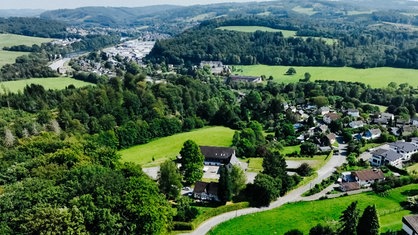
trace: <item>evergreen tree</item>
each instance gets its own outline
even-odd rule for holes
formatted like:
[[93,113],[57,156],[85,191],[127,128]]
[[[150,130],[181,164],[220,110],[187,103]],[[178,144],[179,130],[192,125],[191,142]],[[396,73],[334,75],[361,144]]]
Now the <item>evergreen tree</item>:
[[181,167],[180,169],[183,175],[186,184],[191,184],[202,178],[203,174],[203,167],[204,157],[200,150],[199,146],[195,142],[191,140],[187,140],[183,145],[183,147],[180,152],[181,158],[180,163],[181,161]]
[[359,212],[357,208],[357,201],[354,201],[348,206],[346,210],[343,211],[339,221],[340,221],[340,226],[338,230],[338,234],[341,235],[357,235],[357,230],[356,230],[358,222]]
[[181,179],[181,175],[176,165],[173,161],[169,160],[166,160],[160,167],[159,176],[158,180],[159,186],[160,191],[164,194],[165,194],[168,199],[173,199],[177,198],[180,192],[181,186],[182,188]]
[[375,205],[370,206],[366,207],[362,215],[359,220],[357,228],[357,234],[366,235],[378,235],[380,226],[376,208]]
[[226,202],[232,199],[232,184],[230,174],[230,172],[225,165],[224,165],[220,167],[220,176],[219,181],[218,194],[219,198],[222,202]]

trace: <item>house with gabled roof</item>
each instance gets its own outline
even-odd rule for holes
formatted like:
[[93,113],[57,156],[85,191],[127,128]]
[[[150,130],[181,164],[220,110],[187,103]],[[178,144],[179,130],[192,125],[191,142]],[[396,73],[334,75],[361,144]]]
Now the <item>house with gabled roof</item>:
[[402,218],[402,229],[406,234],[411,235],[418,235],[418,215],[407,215]]
[[233,148],[228,147],[208,146],[199,146],[201,151],[205,158],[204,160],[204,164],[207,165],[216,165],[216,166],[232,164],[238,161],[236,156],[235,153],[235,149]]
[[402,168],[402,161],[403,155],[391,149],[385,149],[379,148],[371,153],[372,156],[369,160],[371,165],[374,166],[381,166],[389,164],[398,168]]
[[399,153],[403,155],[402,161],[406,161],[410,160],[412,154],[417,153],[418,151],[418,145],[415,144],[411,142],[396,141],[398,142],[390,143],[389,144],[390,148],[391,148]]
[[364,126],[364,122],[360,120],[361,121],[353,121],[349,123],[349,126],[354,129],[360,128]]
[[348,109],[346,113],[348,116],[356,117],[360,117],[360,114],[358,109]]
[[349,172],[343,172],[340,179],[339,180],[341,184],[339,188],[343,191],[350,191],[355,190],[366,187],[370,187],[374,182],[379,182],[385,180],[385,177],[382,171],[379,169],[373,168],[375,169],[369,169],[357,171]]
[[382,133],[380,129],[378,128],[374,128],[376,129],[370,129],[363,133],[365,134],[363,135],[365,139],[376,139],[380,137]]
[[341,118],[341,115],[337,113],[328,113],[323,116],[323,120],[326,124],[330,124],[333,121],[335,121]]

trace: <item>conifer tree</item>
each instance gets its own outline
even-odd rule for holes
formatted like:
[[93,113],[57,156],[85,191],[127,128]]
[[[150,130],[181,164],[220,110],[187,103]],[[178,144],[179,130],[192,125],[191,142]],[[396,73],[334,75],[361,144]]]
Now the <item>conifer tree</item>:
[[338,234],[341,235],[357,235],[357,230],[356,230],[358,222],[359,212],[357,208],[357,201],[354,201],[348,206],[346,210],[343,211],[339,221],[340,221],[340,226],[338,230]]
[[375,205],[374,205],[366,207],[360,219],[359,220],[357,228],[357,234],[366,235],[378,235],[380,226],[376,208]]

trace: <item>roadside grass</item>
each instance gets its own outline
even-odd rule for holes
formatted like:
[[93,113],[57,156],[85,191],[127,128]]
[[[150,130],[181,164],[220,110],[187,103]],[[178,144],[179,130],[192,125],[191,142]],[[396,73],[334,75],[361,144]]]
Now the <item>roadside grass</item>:
[[48,38],[31,37],[19,35],[9,34],[0,34],[0,67],[4,66],[5,64],[9,64],[14,63],[16,58],[20,56],[30,54],[26,52],[18,52],[6,51],[2,49],[6,47],[21,45],[31,46],[34,44],[40,45],[42,43],[49,42],[53,40]]
[[319,223],[329,225],[335,227],[342,212],[352,201],[358,201],[358,206],[360,210],[364,210],[366,206],[375,204],[378,211],[381,227],[380,232],[385,232],[389,230],[400,230],[402,226],[402,216],[410,214],[410,211],[404,209],[400,206],[400,202],[406,200],[406,196],[402,195],[402,192],[417,188],[418,184],[413,184],[389,191],[388,196],[384,197],[379,196],[373,192],[369,192],[355,195],[316,201],[290,203],[269,211],[243,216],[228,221],[219,225],[209,232],[210,235],[237,234],[283,234],[288,231],[294,229],[299,229],[306,235],[312,227]]
[[55,77],[51,78],[34,78],[14,81],[10,81],[0,82],[0,94],[7,92],[16,93],[19,91],[23,91],[26,86],[31,84],[35,84],[42,85],[46,89],[50,89],[57,90],[64,89],[70,85],[74,85],[76,87],[82,87],[91,85],[95,85],[94,84],[82,81],[67,77]]
[[[273,76],[274,81],[282,83],[295,83],[304,77],[304,73],[309,72],[311,75],[311,81],[320,80],[347,81],[345,82],[360,82],[375,88],[385,88],[391,82],[395,82],[398,84],[407,83],[414,87],[418,87],[418,72],[414,69],[406,69],[385,67],[364,69],[358,69],[347,67],[316,67],[294,66],[279,66],[257,65],[252,65],[244,66],[238,65],[240,66],[234,66],[234,70],[233,74],[247,75],[250,76],[258,76],[265,75],[266,77]],[[284,74],[290,67],[294,67],[297,73],[298,74],[290,76]]]
[[174,159],[179,153],[185,141],[190,139],[194,141],[199,145],[218,146],[222,146],[226,147],[231,146],[233,136],[235,131],[225,127],[216,126],[214,127],[207,127],[196,130],[190,132],[177,134],[172,136],[162,138],[154,140],[146,144],[134,146],[124,150],[119,151],[122,162],[133,162],[139,164],[143,167],[157,166],[168,159]]

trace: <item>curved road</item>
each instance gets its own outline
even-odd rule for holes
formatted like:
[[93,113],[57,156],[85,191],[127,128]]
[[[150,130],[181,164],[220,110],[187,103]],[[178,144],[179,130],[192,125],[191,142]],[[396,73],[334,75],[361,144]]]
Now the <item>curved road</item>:
[[346,158],[344,157],[345,151],[347,145],[340,144],[340,154],[332,156],[330,160],[320,169],[317,172],[318,176],[308,184],[295,189],[287,193],[286,195],[271,203],[269,207],[257,208],[247,208],[235,211],[225,213],[212,218],[204,222],[197,228],[189,234],[194,235],[198,235],[207,234],[212,228],[221,223],[242,215],[250,214],[264,211],[273,209],[279,207],[284,204],[291,202],[316,200],[320,197],[325,195],[324,191],[320,193],[313,195],[309,197],[302,197],[302,194],[307,191],[313,186],[318,183],[319,183],[324,179],[330,176],[336,167],[340,166],[344,163]]

